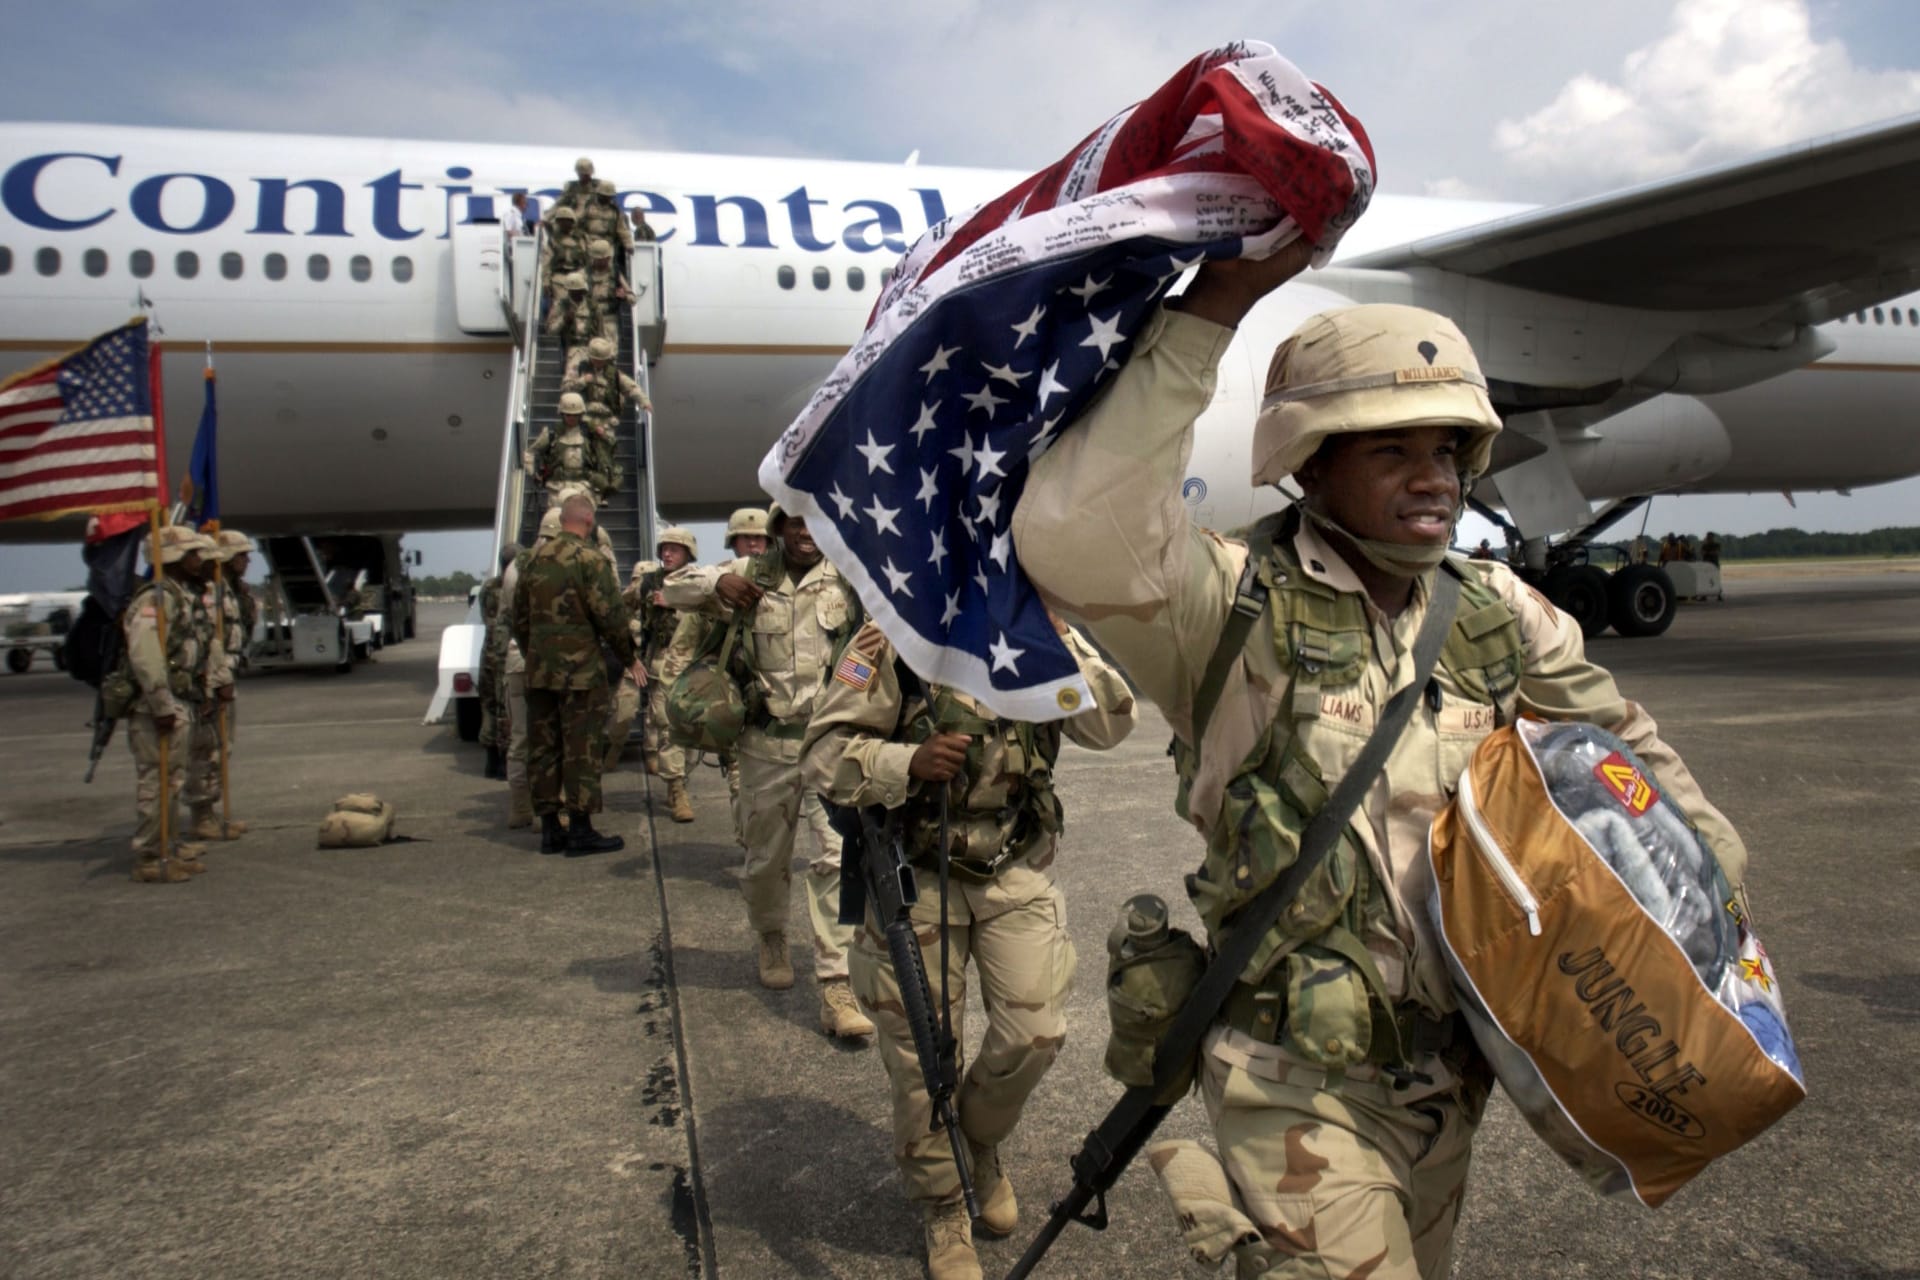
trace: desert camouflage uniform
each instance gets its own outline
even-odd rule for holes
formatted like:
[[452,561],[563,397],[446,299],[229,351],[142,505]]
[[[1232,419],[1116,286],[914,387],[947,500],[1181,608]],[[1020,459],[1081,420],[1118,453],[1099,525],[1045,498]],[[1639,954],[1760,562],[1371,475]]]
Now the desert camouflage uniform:
[[651,402],[634,380],[609,361],[595,365],[590,353],[568,368],[562,383],[562,391],[579,392],[590,409],[596,405],[602,406],[613,421],[620,421],[630,404],[638,403],[644,412],[652,412]]
[[632,248],[632,233],[628,218],[618,209],[617,192],[607,180],[596,182],[593,198],[577,206],[581,209],[581,226],[591,239],[606,239],[615,246],[619,261],[623,264],[629,259]]
[[546,322],[547,332],[562,345],[563,367],[579,359],[590,341],[603,335],[609,319],[603,309],[585,292],[576,297],[573,291],[561,290],[556,293]]
[[[152,865],[171,855],[191,862],[198,857],[198,848],[183,843],[177,803],[187,777],[194,711],[206,702],[209,655],[202,628],[197,625],[192,590],[169,576],[161,588],[149,582],[133,595],[122,618],[128,663],[137,697],[125,716],[126,734],[136,769],[136,824],[132,847],[139,862]],[[168,778],[160,778],[160,735],[155,719],[172,715],[175,725],[167,736]],[[168,828],[175,850],[163,850],[160,842],[162,804],[166,807]],[[165,607],[166,645],[162,651],[158,607]]]
[[[671,741],[667,731],[666,696],[672,676],[668,674],[667,658],[681,620],[681,612],[653,601],[668,575],[656,560],[638,564],[623,599],[632,615],[637,648],[649,679],[645,695],[647,712],[643,728],[643,754],[651,771],[670,783],[686,778],[686,750]],[[642,693],[630,673],[622,680],[616,705],[608,760],[615,759],[638,714]],[[671,674],[684,669],[684,663]]]
[[507,628],[498,622],[502,578],[497,575],[486,580],[480,591],[479,602],[484,631],[483,651],[479,675],[479,695],[482,717],[479,739],[480,745],[499,749],[505,746],[504,718],[502,700],[504,694],[503,667],[508,639]]
[[[1485,1066],[1469,1047],[1416,1056],[1404,1089],[1371,1061],[1332,1071],[1304,1056],[1291,1030],[1261,1029],[1238,999],[1206,1038],[1201,1087],[1231,1187],[1197,1144],[1166,1143],[1151,1152],[1196,1249],[1237,1254],[1238,1275],[1396,1280],[1447,1276],[1473,1133],[1489,1090]],[[1048,603],[1086,626],[1187,742],[1196,691],[1228,618],[1247,545],[1192,525],[1180,494],[1195,421],[1212,400],[1217,366],[1235,332],[1182,312],[1162,311],[1143,329],[1130,362],[1090,411],[1035,465],[1012,524],[1020,561]],[[1399,1015],[1444,1019],[1455,1011],[1449,981],[1424,911],[1431,874],[1423,856],[1426,829],[1483,736],[1520,712],[1597,723],[1622,737],[1655,768],[1714,849],[1731,883],[1742,881],[1746,850],[1638,705],[1623,699],[1609,674],[1586,660],[1580,628],[1499,564],[1457,562],[1510,615],[1515,679],[1494,692],[1442,664],[1436,671],[1437,710],[1424,700],[1347,828],[1366,890],[1361,939]],[[1316,697],[1297,698],[1273,627],[1255,627],[1217,702],[1186,801],[1190,818],[1211,843],[1207,869],[1245,844],[1230,829],[1233,811],[1255,823],[1281,820],[1228,792],[1281,758],[1280,745],[1294,739],[1330,791],[1359,754],[1381,706],[1412,675],[1411,647],[1429,600],[1430,571],[1396,619],[1374,609],[1359,579],[1310,524],[1282,534],[1271,568],[1363,619],[1356,634],[1331,638],[1352,669]],[[1222,886],[1201,876],[1197,903],[1217,922]],[[1283,920],[1268,943],[1285,947]]]
[[191,591],[190,620],[201,653],[205,656],[205,679],[202,702],[195,709],[189,747],[189,759],[183,797],[189,805],[192,825],[197,827],[204,821],[219,821],[214,812],[221,800],[220,735],[221,691],[232,687],[235,675],[223,641],[231,625],[222,596],[210,582],[199,584]]
[[[802,785],[799,763],[803,734],[831,662],[833,647],[854,620],[849,593],[838,572],[824,559],[794,580],[777,543],[762,559],[772,567],[762,581],[772,580],[741,633],[741,645],[765,699],[767,719],[746,729],[738,740],[745,857],[739,880],[751,925],[761,935],[787,929],[796,830],[803,817],[814,833],[820,851],[807,867],[806,883],[816,976],[823,982],[846,979],[853,928],[838,924],[841,845],[820,806]],[[686,567],[667,578],[662,594],[669,607],[721,617],[727,613],[714,591],[723,573],[752,577],[756,561],[742,558],[720,565]]]
[[536,480],[547,489],[550,505],[557,505],[571,492],[584,489],[599,503],[618,488],[622,477],[614,457],[612,439],[583,417],[572,425],[564,421],[544,428],[528,450],[527,466]]
[[[947,984],[956,1038],[963,1047],[968,959],[979,973],[988,1026],[956,1093],[957,1113],[972,1149],[983,1202],[998,1179],[997,1147],[1010,1135],[1028,1098],[1055,1058],[1066,1034],[1065,997],[1077,962],[1052,870],[1061,819],[1051,777],[1063,734],[1092,750],[1110,749],[1125,738],[1134,724],[1133,698],[1121,677],[1076,634],[1066,638],[1095,697],[1092,706],[1068,719],[1034,726],[997,718],[966,695],[934,685],[924,698],[903,699],[892,647],[871,623],[853,641],[853,648],[872,657],[874,674],[864,688],[831,677],[814,705],[802,771],[808,788],[841,805],[905,808],[905,833],[917,863],[930,869],[938,850],[938,784],[910,780],[909,766],[917,746],[937,731],[971,734],[965,770],[949,784],[950,852],[962,869],[949,883]],[[884,936],[870,911],[856,939],[850,967],[854,991],[879,1028],[881,1055],[891,1083],[894,1150],[910,1200],[931,1203],[954,1200],[961,1193],[949,1143],[933,1118]],[[911,911],[936,1002],[939,998],[939,898],[929,869]],[[1005,846],[1012,855],[988,877],[965,872],[968,859],[994,859]]]
[[[603,267],[590,260],[586,271],[589,295],[601,313],[601,329],[599,334],[618,348],[620,331],[628,316],[632,305],[632,291],[624,273],[609,260]],[[568,372],[572,372],[578,365],[570,365]]]
[[609,646],[623,665],[631,665],[635,657],[629,617],[607,559],[595,545],[564,531],[541,545],[522,566],[513,597],[512,634],[524,657],[529,726],[528,771],[535,813],[545,815],[568,811],[592,814],[601,810],[600,773],[604,756],[608,703],[607,671],[601,645]]
[[567,292],[556,282],[562,277],[587,268],[590,238],[575,222],[570,230],[562,230],[559,220],[550,213],[547,233],[542,240],[539,281],[542,292],[557,305]]

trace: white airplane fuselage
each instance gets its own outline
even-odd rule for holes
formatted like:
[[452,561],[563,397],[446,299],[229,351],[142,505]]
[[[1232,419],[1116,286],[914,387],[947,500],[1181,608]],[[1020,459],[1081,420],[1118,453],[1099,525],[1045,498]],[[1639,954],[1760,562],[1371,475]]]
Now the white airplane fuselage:
[[[575,153],[554,148],[68,125],[0,125],[0,374],[31,366],[149,309],[163,331],[170,475],[181,475],[200,412],[207,343],[217,366],[223,511],[234,525],[265,530],[420,530],[485,525],[492,521],[512,356],[491,273],[459,259],[453,227],[496,220],[514,189],[548,204],[570,173]],[[636,152],[596,152],[597,172],[619,184],[622,207],[644,207],[663,244],[666,351],[654,370],[656,494],[668,518],[711,517],[756,498],[755,468],[767,448],[862,329],[886,267],[931,224],[995,194],[1023,176],[1013,172]],[[1660,491],[1803,490],[1867,485],[1920,473],[1919,295],[1878,308],[1883,318],[1819,326],[1832,351],[1725,394],[1661,396],[1561,440],[1579,487],[1591,499]],[[1343,271],[1337,262],[1263,302],[1223,361],[1217,399],[1202,421],[1187,485],[1199,519],[1222,528],[1243,522],[1256,501],[1247,484],[1246,442],[1269,351],[1305,314],[1359,299],[1417,300],[1454,316],[1495,378],[1605,381],[1634,371],[1669,340],[1674,318],[1393,273]],[[1490,220],[1521,206],[1381,196],[1342,247],[1350,255]],[[0,537],[46,532],[16,524]]]

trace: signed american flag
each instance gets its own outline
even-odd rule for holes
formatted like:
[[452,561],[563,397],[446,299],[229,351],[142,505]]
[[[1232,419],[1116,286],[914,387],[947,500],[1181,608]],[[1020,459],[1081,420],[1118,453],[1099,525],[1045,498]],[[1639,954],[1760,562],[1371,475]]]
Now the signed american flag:
[[866,331],[762,462],[759,480],[786,510],[799,514],[911,668],[926,680],[959,688],[1005,716],[1029,720],[1057,718],[1087,705],[1088,690],[1012,551],[1010,525],[1029,468],[1128,358],[1131,342],[1161,296],[1190,269],[1211,258],[1263,257],[1305,235],[1322,261],[1366,207],[1374,186],[1372,153],[1361,126],[1328,94],[1265,44],[1242,42],[1200,55],[1149,98],[1109,120],[1062,160],[986,204],[934,227],[911,248],[880,298]]
[[0,519],[49,518],[76,512],[102,513],[154,509],[160,502],[161,480],[154,411],[154,371],[146,321],[141,319],[107,333],[77,351],[0,383]]

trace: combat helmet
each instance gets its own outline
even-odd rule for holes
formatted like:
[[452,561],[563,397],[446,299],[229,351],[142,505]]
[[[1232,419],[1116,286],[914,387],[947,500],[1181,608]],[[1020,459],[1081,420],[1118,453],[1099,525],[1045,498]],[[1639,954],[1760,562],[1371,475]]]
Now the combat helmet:
[[613,254],[613,248],[610,242],[602,238],[596,238],[589,243],[588,250],[590,259],[612,258]]
[[584,293],[589,287],[586,274],[582,271],[574,271],[560,278],[559,282],[561,286],[570,292],[577,292]]
[[168,565],[178,563],[191,553],[197,552],[209,559],[218,555],[217,545],[213,539],[196,531],[189,525],[167,525],[160,530],[159,539],[161,564]]
[[214,539],[218,549],[217,553],[220,561],[226,563],[242,555],[249,555],[255,553],[257,548],[250,538],[239,530],[223,529],[216,534]]
[[561,220],[572,221],[578,221],[578,210],[570,204],[560,204],[555,208],[550,216],[556,222]]
[[563,415],[579,415],[586,412],[586,406],[584,398],[577,392],[567,392],[561,395],[558,405],[559,412]]
[[601,179],[594,184],[595,195],[606,197],[610,199],[617,194],[617,188],[611,180]]
[[549,539],[559,534],[562,530],[560,506],[551,507],[542,515],[538,528],[537,537],[542,540]]
[[588,354],[590,359],[597,360],[610,360],[615,352],[614,343],[609,339],[601,336],[592,338],[588,344]]
[[744,507],[734,511],[729,518],[725,531],[725,540],[730,544],[733,538],[739,535],[769,535],[769,522],[767,512],[757,507]]
[[669,543],[677,543],[686,549],[691,560],[698,560],[698,551],[696,535],[689,529],[681,526],[669,526],[661,531],[657,538],[656,551]]
[[1458,462],[1467,480],[1486,471],[1501,422],[1486,392],[1486,382],[1470,345],[1453,321],[1429,310],[1400,304],[1367,304],[1324,312],[1308,319],[1274,351],[1251,446],[1252,481],[1255,487],[1275,484],[1298,471],[1328,439],[1336,436],[1428,425],[1453,425],[1467,432]]
[[595,171],[594,163],[589,157],[581,156],[575,162],[574,169],[577,175],[583,180],[591,177]]

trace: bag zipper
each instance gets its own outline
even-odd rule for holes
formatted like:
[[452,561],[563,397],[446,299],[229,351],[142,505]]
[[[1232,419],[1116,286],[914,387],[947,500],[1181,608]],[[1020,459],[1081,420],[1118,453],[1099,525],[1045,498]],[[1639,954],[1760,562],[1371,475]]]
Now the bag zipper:
[[1541,936],[1542,929],[1539,916],[1539,904],[1481,817],[1474,799],[1469,769],[1462,773],[1459,782],[1456,807],[1467,825],[1476,845],[1494,871],[1507,895],[1525,914],[1531,936]]

